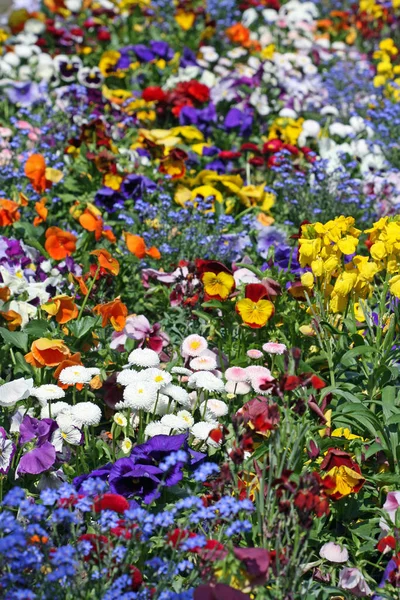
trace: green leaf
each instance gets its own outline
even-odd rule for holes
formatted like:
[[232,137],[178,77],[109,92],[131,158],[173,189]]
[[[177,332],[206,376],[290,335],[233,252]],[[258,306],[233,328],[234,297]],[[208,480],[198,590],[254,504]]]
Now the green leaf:
[[95,325],[99,321],[98,317],[87,316],[75,321],[69,323],[69,329],[71,334],[78,339],[82,338],[86,335],[92,330],[94,329]]
[[346,367],[352,366],[357,363],[355,359],[361,356],[369,354],[377,354],[377,349],[371,346],[366,345],[364,346],[358,346],[348,351],[343,355],[341,359],[341,363]]
[[39,320],[33,320],[28,323],[24,328],[24,332],[37,338],[42,337],[49,331],[49,322],[43,319]]
[[27,352],[28,342],[28,335],[23,332],[10,331],[0,326],[0,334],[6,344],[17,347],[23,351]]

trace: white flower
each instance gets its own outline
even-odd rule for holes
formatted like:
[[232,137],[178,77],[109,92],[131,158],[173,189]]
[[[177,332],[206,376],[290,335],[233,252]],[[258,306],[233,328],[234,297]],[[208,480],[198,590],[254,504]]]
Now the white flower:
[[193,417],[190,412],[189,412],[185,410],[182,410],[177,413],[177,416],[186,422],[187,426],[187,428],[191,428],[194,423],[194,421]]
[[33,379],[25,379],[21,378],[16,380],[8,382],[0,386],[0,406],[7,407],[11,407],[15,405],[18,401],[28,398],[31,394],[33,386]]
[[251,390],[251,386],[246,382],[242,381],[238,381],[228,380],[225,385],[225,390],[228,394],[239,395],[244,395],[250,392]]
[[190,376],[188,383],[190,387],[194,388],[194,387],[209,391],[224,391],[224,382],[209,371],[199,371]]
[[182,343],[181,350],[182,356],[187,356],[194,357],[199,356],[208,348],[208,344],[206,339],[201,336],[196,334],[192,334],[185,338]]
[[55,447],[57,451],[61,452],[62,448],[63,442],[73,445],[80,445],[82,438],[82,433],[79,428],[72,425],[69,425],[64,428],[60,428],[55,431],[52,437],[51,442]]
[[39,401],[41,405],[45,405],[49,401],[54,400],[58,400],[65,397],[65,391],[57,385],[53,384],[45,384],[33,389],[31,393],[32,396],[36,397]]
[[94,376],[100,374],[100,369],[96,368],[87,368],[82,365],[75,365],[67,367],[60,372],[59,376],[59,380],[62,384],[67,385],[84,384],[88,383],[92,380]]
[[81,402],[71,407],[71,413],[73,418],[75,422],[74,424],[79,427],[93,425],[99,425],[101,418],[101,409],[95,404],[91,402]]
[[128,438],[126,438],[122,441],[121,446],[121,450],[122,450],[124,454],[128,454],[131,450],[133,445],[131,440]]
[[203,414],[206,410],[206,421],[208,416],[210,416],[212,421],[219,417],[224,416],[228,413],[228,405],[224,402],[218,399],[208,399],[207,402],[201,403],[200,408],[200,413]]
[[194,424],[190,429],[193,436],[199,440],[203,441],[207,440],[209,434],[214,428],[218,427],[218,423],[215,421],[211,421],[207,422],[205,421],[201,421]]
[[153,437],[157,435],[169,435],[171,428],[156,421],[152,422],[147,425],[144,432],[147,437]]
[[195,370],[203,370],[210,371],[216,369],[217,365],[215,355],[211,356],[206,354],[193,358],[190,362],[190,367]]
[[141,372],[143,381],[150,382],[153,384],[159,389],[168,384],[172,381],[172,377],[170,373],[166,371],[160,369],[154,368],[150,368]]
[[169,384],[162,389],[163,393],[171,397],[175,401],[183,406],[187,407],[191,406],[189,395],[187,391],[181,387],[173,384]]
[[172,373],[175,374],[186,376],[188,376],[192,375],[192,371],[191,370],[184,367],[173,367],[171,370]]
[[148,410],[148,412],[159,415],[164,415],[171,412],[175,410],[175,403],[171,403],[171,399],[167,396],[159,392],[158,395],[158,399],[153,402],[151,406]]
[[125,416],[121,413],[118,412],[114,414],[113,419],[115,423],[119,426],[123,428],[126,427],[127,423],[127,420]]
[[67,402],[59,401],[61,402],[56,402],[50,406],[48,405],[42,407],[40,415],[41,419],[48,418],[50,417],[50,410],[51,412],[51,418],[55,419],[60,413],[65,411],[69,411],[71,407]]
[[154,351],[150,349],[146,348],[137,348],[130,353],[128,357],[128,363],[141,367],[155,367],[159,365],[160,361],[158,354]]
[[141,372],[135,370],[129,369],[124,369],[122,372],[118,373],[117,378],[116,380],[118,384],[125,386],[143,379]]
[[320,557],[334,563],[341,563],[346,562],[349,558],[349,554],[347,548],[343,547],[333,542],[329,542],[324,544],[321,548],[319,553]]
[[[127,407],[139,410],[149,410],[155,401],[156,401],[158,389],[155,385],[147,381],[142,381],[130,384],[125,389],[123,395],[124,400],[123,407]],[[120,402],[115,406],[120,409]]]
[[186,420],[176,415],[172,414],[166,414],[161,419],[161,424],[166,426],[173,430],[184,430],[189,428],[190,426]]

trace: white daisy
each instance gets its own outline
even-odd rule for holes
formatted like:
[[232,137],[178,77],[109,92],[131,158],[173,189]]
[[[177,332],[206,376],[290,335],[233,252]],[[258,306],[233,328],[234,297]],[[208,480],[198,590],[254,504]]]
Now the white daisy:
[[116,380],[118,384],[125,386],[144,378],[141,376],[141,372],[134,370],[130,369],[126,369],[119,373],[118,372],[117,378]]
[[172,381],[172,377],[170,373],[166,371],[160,369],[154,368],[149,368],[142,371],[142,380],[150,382],[154,385],[159,389],[167,385]]
[[192,359],[190,362],[190,367],[195,370],[199,371],[200,370],[210,371],[216,369],[217,363],[215,356],[206,355],[202,355]]
[[54,420],[62,411],[67,411],[72,407],[66,402],[60,401],[51,404],[51,408],[47,405],[42,407],[40,417],[42,419],[50,417],[50,410],[51,412],[51,416]]
[[155,367],[160,364],[160,360],[158,354],[154,351],[150,349],[146,348],[137,348],[130,353],[128,357],[128,363],[144,368],[149,367]]
[[182,410],[177,413],[177,415],[178,417],[186,422],[187,426],[186,428],[188,428],[192,427],[194,423],[194,419],[190,412],[189,412],[185,410]]
[[206,339],[201,336],[196,334],[192,334],[185,338],[182,343],[181,348],[181,355],[187,357],[187,356],[194,357],[199,356],[208,348],[208,344]]
[[163,393],[169,396],[179,404],[186,407],[190,407],[191,404],[188,392],[183,388],[179,386],[172,384],[168,384],[162,389]]
[[46,404],[49,401],[53,400],[57,400],[65,397],[65,391],[57,385],[53,384],[44,384],[32,390],[31,395],[37,398],[42,406]]
[[169,435],[171,428],[156,421],[152,422],[147,425],[144,432],[146,437],[153,437],[157,435]]
[[195,438],[201,441],[204,441],[208,439],[210,432],[214,429],[218,427],[218,421],[201,421],[194,424],[190,429],[190,431]]
[[100,408],[95,404],[91,402],[80,402],[72,407],[71,410],[72,417],[73,417],[75,426],[80,427],[84,426],[97,425],[100,423],[102,413]]
[[94,376],[100,374],[100,369],[96,368],[87,368],[82,365],[76,365],[67,367],[60,372],[59,376],[59,380],[62,384],[66,385],[85,384],[90,382]]
[[175,406],[176,406],[175,402],[171,402],[171,398],[163,393],[158,393],[158,400],[154,401],[152,405],[148,410],[148,412],[162,416],[175,410]]
[[199,371],[190,376],[188,383],[190,387],[194,387],[209,391],[224,391],[224,382],[209,371]]
[[[153,384],[147,381],[143,381],[130,384],[125,388],[123,395],[124,401],[123,406],[139,410],[150,410],[157,397],[158,388]],[[117,406],[119,407],[120,402]]]
[[242,382],[247,381],[249,376],[245,369],[241,367],[234,366],[229,368],[225,371],[225,375],[226,379],[235,382]]
[[200,408],[200,414],[206,414],[205,418],[208,421],[226,415],[228,412],[228,405],[224,402],[220,400],[216,399],[208,399],[207,402],[201,403]]
[[176,367],[178,366],[171,368],[171,373],[185,376],[189,376],[193,373],[192,372],[191,370],[184,367]]
[[174,414],[166,414],[161,419],[161,424],[166,426],[176,431],[184,430],[189,428],[187,421]]
[[133,445],[131,440],[128,438],[126,438],[122,441],[121,446],[121,450],[122,450],[124,454],[128,454],[131,450]]
[[115,423],[119,426],[123,428],[126,427],[127,423],[127,420],[125,416],[121,413],[118,412],[114,414],[113,419]]
[[275,354],[282,355],[287,349],[286,345],[281,343],[273,342],[264,343],[262,347],[264,351],[265,352],[269,354]]

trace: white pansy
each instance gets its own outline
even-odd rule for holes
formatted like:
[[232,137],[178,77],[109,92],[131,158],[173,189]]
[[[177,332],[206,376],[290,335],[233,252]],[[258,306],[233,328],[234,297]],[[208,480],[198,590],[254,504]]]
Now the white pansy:
[[20,378],[15,380],[8,382],[0,386],[0,406],[7,407],[11,407],[15,405],[18,401],[28,398],[31,394],[33,386],[33,379],[28,379]]

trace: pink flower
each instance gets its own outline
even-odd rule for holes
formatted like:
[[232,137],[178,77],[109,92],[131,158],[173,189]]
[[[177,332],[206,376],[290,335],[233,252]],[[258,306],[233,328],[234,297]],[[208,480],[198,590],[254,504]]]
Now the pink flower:
[[329,542],[324,544],[321,548],[319,553],[320,557],[334,563],[339,563],[346,562],[349,557],[348,551],[344,546],[343,549],[340,545],[333,542]]
[[387,493],[387,498],[385,503],[382,508],[387,512],[392,522],[395,523],[396,512],[400,505],[400,491],[396,491]]
[[238,381],[228,380],[226,384],[225,385],[225,389],[227,393],[238,395],[244,395],[250,392],[251,390],[251,386],[247,383],[242,381]]
[[261,358],[262,358],[263,355],[261,351],[256,349],[251,349],[246,352],[246,353],[248,357],[255,360]]
[[249,377],[248,374],[244,368],[240,367],[229,367],[225,372],[226,379],[235,382],[242,382],[247,381],[248,377]]
[[269,343],[265,343],[262,347],[264,351],[265,352],[269,354],[275,354],[282,355],[287,349],[286,345],[284,344],[279,343],[275,342],[267,342]]
[[[160,323],[156,323],[152,326],[144,315],[131,315],[127,317],[125,326],[123,330],[112,334],[112,340],[110,346],[113,349],[123,349],[128,338],[139,341],[139,347],[147,347],[161,355],[164,347],[168,346],[170,341],[168,335],[161,331]],[[167,358],[165,354],[162,358],[164,360]]]
[[340,572],[339,579],[339,587],[344,590],[347,590],[355,596],[358,597],[363,597],[371,595],[372,591],[369,587],[364,577],[360,571],[356,568],[350,568],[346,567]]

